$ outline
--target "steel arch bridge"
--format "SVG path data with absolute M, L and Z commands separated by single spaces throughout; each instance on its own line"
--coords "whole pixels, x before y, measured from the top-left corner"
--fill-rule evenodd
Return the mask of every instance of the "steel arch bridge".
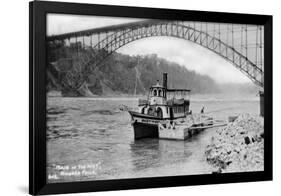
M 151 20 L 145 20 L 136 22 L 99 28 L 51 36 L 47 37 L 47 43 L 62 43 L 63 46 L 67 45 L 76 48 L 78 52 L 84 49 L 88 49 L 86 55 L 80 55 L 81 61 L 83 65 L 79 64 L 73 65 L 63 76 L 60 81 L 61 85 L 65 88 L 70 88 L 81 92 L 86 87 L 85 82 L 87 77 L 91 74 L 95 72 L 105 59 L 115 51 L 125 45 L 134 41 L 150 37 L 159 36 L 166 36 L 178 38 L 193 42 L 213 52 L 232 64 L 242 72 L 257 85 L 263 88 L 263 79 L 264 71 L 263 54 L 264 50 L 263 37 L 263 26 L 234 24 L 212 23 L 203 22 L 181 21 Z

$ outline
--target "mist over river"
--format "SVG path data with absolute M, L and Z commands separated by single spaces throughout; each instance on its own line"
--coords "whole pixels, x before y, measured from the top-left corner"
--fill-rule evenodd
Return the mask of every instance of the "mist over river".
M 206 161 L 204 154 L 205 149 L 216 128 L 208 129 L 193 137 L 185 141 L 179 141 L 151 139 L 134 140 L 133 129 L 130 123 L 130 117 L 128 112 L 119 109 L 124 105 L 137 110 L 138 98 L 112 97 L 76 98 L 56 97 L 49 96 L 47 100 L 47 165 L 48 183 L 59 182 L 114 179 L 165 176 L 200 174 L 212 173 L 212 170 Z M 246 113 L 255 114 L 259 114 L 259 98 L 255 95 L 236 96 L 232 95 L 192 95 L 190 108 L 193 113 L 199 113 L 202 107 L 205 106 L 205 113 L 212 116 L 216 119 L 221 119 L 225 120 L 230 116 Z

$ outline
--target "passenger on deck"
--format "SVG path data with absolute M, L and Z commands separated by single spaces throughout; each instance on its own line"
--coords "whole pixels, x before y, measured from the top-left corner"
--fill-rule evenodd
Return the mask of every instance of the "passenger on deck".
M 205 113 L 204 112 L 204 105 L 201 110 L 201 114 Z

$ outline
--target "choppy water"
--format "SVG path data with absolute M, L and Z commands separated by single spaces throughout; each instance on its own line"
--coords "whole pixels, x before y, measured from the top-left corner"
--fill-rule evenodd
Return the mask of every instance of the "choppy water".
M 85 180 L 97 180 L 144 177 L 167 176 L 197 174 L 211 173 L 211 169 L 205 160 L 204 154 L 204 150 L 210 139 L 215 129 L 209 129 L 192 138 L 185 141 L 178 141 L 151 139 L 146 139 L 135 141 L 132 128 L 130 124 L 130 117 L 128 113 L 119 109 L 121 104 L 135 109 L 137 105 L 137 99 L 133 98 L 76 98 L 48 97 L 47 106 L 47 170 L 49 183 Z M 254 96 L 250 97 L 224 97 L 223 99 L 219 96 L 214 95 L 192 96 L 191 103 L 191 109 L 195 114 L 204 106 L 205 112 L 219 119 L 224 119 L 231 115 L 235 115 L 241 113 L 248 113 L 259 114 L 259 105 L 258 98 Z

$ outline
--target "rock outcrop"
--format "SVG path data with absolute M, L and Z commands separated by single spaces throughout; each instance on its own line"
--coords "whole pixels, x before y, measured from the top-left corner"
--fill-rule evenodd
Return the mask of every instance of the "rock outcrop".
M 238 117 L 234 122 L 230 123 L 225 127 L 218 129 L 215 134 L 212 138 L 210 143 L 207 147 L 205 153 L 207 161 L 210 164 L 214 167 L 214 173 L 227 172 L 235 172 L 258 171 L 262 171 L 264 168 L 264 118 L 247 114 L 243 114 Z

